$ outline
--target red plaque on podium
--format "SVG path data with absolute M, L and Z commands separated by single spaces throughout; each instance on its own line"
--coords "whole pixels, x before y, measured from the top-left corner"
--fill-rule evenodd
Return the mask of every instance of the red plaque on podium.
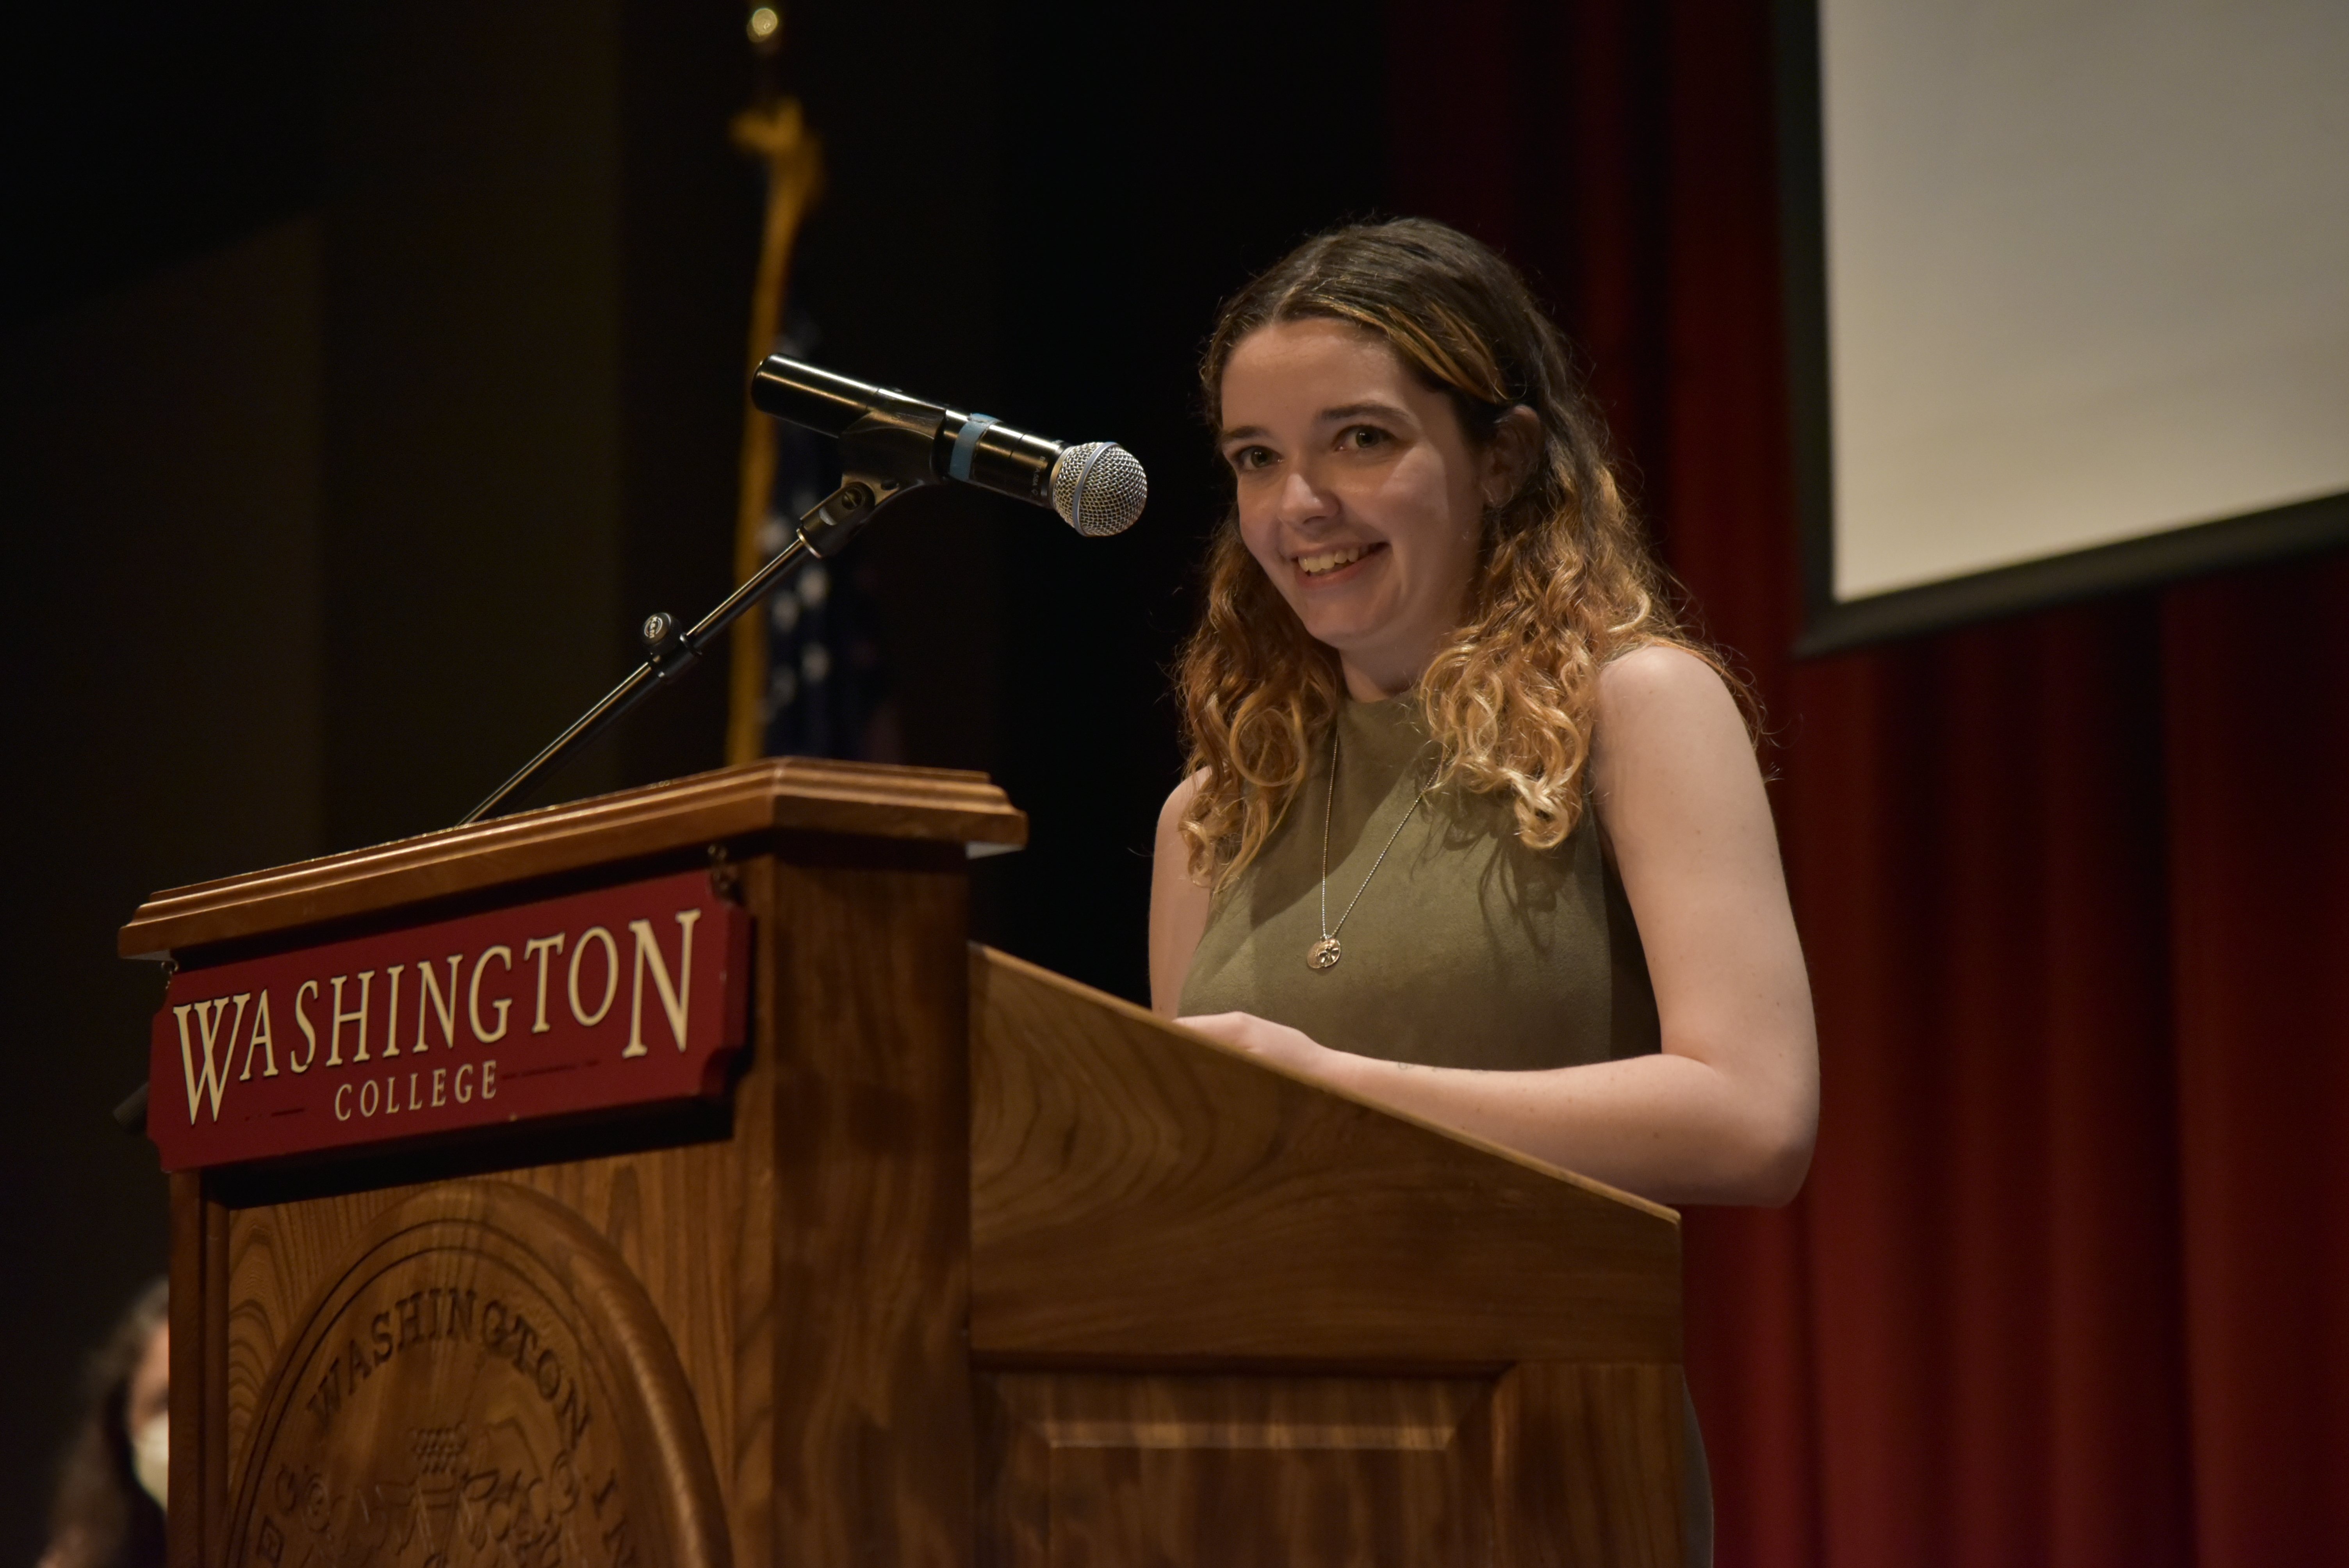
M 745 1032 L 750 916 L 715 893 L 707 872 L 692 872 L 176 975 L 152 1027 L 149 1130 L 168 1171 L 408 1139 L 479 1126 L 720 1093 Z

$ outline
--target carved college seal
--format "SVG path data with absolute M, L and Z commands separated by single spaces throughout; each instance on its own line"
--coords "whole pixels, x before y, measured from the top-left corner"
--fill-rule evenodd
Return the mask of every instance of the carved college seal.
M 716 1480 L 691 1396 L 667 1334 L 645 1294 L 613 1248 L 569 1209 L 518 1186 L 480 1180 L 434 1188 L 398 1204 L 360 1241 L 279 1356 L 256 1419 L 232 1519 L 227 1562 L 254 1568 L 727 1568 L 729 1550 Z

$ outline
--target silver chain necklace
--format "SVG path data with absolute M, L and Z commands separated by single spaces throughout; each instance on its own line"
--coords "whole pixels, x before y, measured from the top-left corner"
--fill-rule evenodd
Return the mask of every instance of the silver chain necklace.
M 1333 929 L 1330 923 L 1327 910 L 1330 833 L 1334 810 L 1334 788 L 1340 756 L 1338 730 L 1333 723 L 1329 787 L 1326 799 L 1319 901 L 1320 939 L 1310 947 L 1306 960 L 1309 968 L 1323 972 L 1334 967 L 1343 955 L 1338 934 L 1376 873 L 1433 785 L 1433 778 L 1421 790 L 1400 820 Z

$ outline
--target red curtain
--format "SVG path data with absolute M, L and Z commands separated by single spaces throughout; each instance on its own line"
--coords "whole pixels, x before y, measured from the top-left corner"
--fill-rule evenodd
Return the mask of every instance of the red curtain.
M 1769 708 L 1780 829 L 1817 996 L 1826 1090 L 1819 1154 L 1804 1197 L 1785 1212 L 1690 1214 L 1690 1367 L 1715 1469 L 1722 1565 L 2349 1564 L 2349 562 L 2338 558 L 2236 573 L 1800 665 L 1787 655 L 1798 625 L 1765 6 L 1679 0 L 1401 0 L 1392 7 L 1389 116 L 1397 208 L 1446 218 L 1498 244 L 1533 273 L 1581 341 L 1660 538 L 1713 634 L 1744 658 Z

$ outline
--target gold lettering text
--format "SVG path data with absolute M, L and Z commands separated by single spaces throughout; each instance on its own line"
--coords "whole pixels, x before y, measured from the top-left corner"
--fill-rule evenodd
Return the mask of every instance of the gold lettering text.
M 481 1043 L 492 1043 L 503 1037 L 508 1029 L 508 1016 L 512 1004 L 511 998 L 499 998 L 494 1001 L 496 1026 L 494 1033 L 484 1027 L 481 1018 L 481 989 L 486 965 L 494 956 L 509 973 L 513 965 L 512 949 L 501 944 L 487 949 L 475 963 L 469 989 L 469 1017 L 474 1038 Z
M 678 1053 L 686 1051 L 694 929 L 703 912 L 692 908 L 675 915 L 681 934 L 679 969 L 675 986 L 650 921 L 638 919 L 628 925 L 635 937 L 629 1043 L 621 1054 L 625 1057 L 641 1057 L 647 1052 L 641 1035 L 642 1006 L 647 961 Z

